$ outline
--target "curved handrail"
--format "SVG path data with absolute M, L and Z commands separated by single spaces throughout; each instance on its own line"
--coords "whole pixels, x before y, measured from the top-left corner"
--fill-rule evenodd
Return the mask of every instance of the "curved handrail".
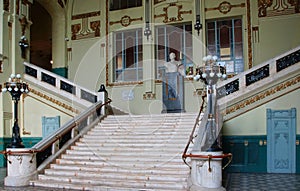
M 197 117 L 193 128 L 191 133 L 187 144 L 182 155 L 182 159 L 186 165 L 187 165 L 191 168 L 186 161 L 186 158 L 189 156 L 185 153 L 187 153 L 190 143 L 193 141 L 194 137 L 195 136 L 193 136 L 197 126 L 200 120 L 200 116 L 203 111 L 204 107 L 204 100 L 206 97 L 206 95 L 202 95 L 202 103 Z

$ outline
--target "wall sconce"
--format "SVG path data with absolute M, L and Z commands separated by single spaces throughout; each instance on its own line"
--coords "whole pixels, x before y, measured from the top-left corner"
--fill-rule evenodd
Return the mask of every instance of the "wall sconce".
M 27 38 L 23 35 L 22 37 L 21 35 L 21 40 L 19 41 L 19 45 L 21 49 L 21 54 L 22 58 L 24 58 L 25 60 L 26 56 L 26 50 L 29 46 Z
M 148 41 L 149 37 L 151 34 L 152 33 L 149 22 L 150 18 L 150 0 L 146 0 L 145 3 L 145 27 L 144 34 L 147 38 Z
M 199 37 L 200 31 L 202 28 L 202 26 L 200 16 L 200 0 L 195 0 L 196 14 L 196 24 L 194 25 L 194 29 L 197 30 L 198 35 Z
M 148 40 L 150 35 L 151 35 L 152 31 L 151 31 L 149 22 L 146 22 L 145 26 L 144 35 L 147 36 L 147 40 Z
M 199 37 L 200 31 L 202 28 L 202 24 L 200 22 L 200 15 L 197 15 L 196 18 L 196 24 L 194 25 L 194 29 L 197 30 L 197 33 Z

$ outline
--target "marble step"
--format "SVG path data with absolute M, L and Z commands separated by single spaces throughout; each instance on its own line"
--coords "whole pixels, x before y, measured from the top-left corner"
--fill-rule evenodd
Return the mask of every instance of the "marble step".
M 46 171 L 50 170 L 51 169 L 58 170 L 83 171 L 101 173 L 132 173 L 137 174 L 141 173 L 155 175 L 155 174 L 164 175 L 171 175 L 175 174 L 180 175 L 185 175 L 189 173 L 189 168 L 190 167 L 186 166 L 179 171 L 176 167 L 176 169 L 172 168 L 165 168 L 159 169 L 161 168 L 153 169 L 135 169 L 121 168 L 114 166 L 102 166 L 101 168 L 95 165 L 88 165 L 90 166 L 84 165 L 74 165 L 50 164 L 50 169 L 46 169 Z
M 82 177 L 70 176 L 71 177 L 65 176 L 59 176 L 39 175 L 39 180 L 42 181 L 46 180 L 47 181 L 58 181 L 61 183 L 68 183 L 72 182 L 74 184 L 82 184 L 84 185 L 112 187 L 114 186 L 128 188 L 136 188 L 137 190 L 150 188 L 151 189 L 159 189 L 157 190 L 166 189 L 187 189 L 187 185 L 182 184 L 182 182 L 186 182 L 186 179 L 185 181 L 183 180 L 179 182 L 169 181 L 164 181 L 136 180 L 125 180 L 113 179 L 109 179 L 109 181 L 101 181 L 100 179 L 94 178 L 89 178 L 87 179 Z M 36 181 L 34 184 L 38 186 Z
M 71 153 L 73 154 L 65 154 L 61 155 L 61 159 L 80 160 L 87 160 L 100 161 L 112 163 L 118 163 L 116 162 L 125 163 L 130 163 L 128 162 L 137 163 L 152 163 L 150 164 L 166 162 L 172 163 L 170 162 L 182 164 L 182 161 L 181 156 L 173 156 L 171 155 L 166 157 L 154 156 L 140 157 L 141 155 L 139 157 L 132 155 L 130 156 L 122 155 L 122 157 L 118 156 L 111 156 L 103 155 L 95 153 L 94 154 L 84 155 L 77 154 Z
M 116 150 L 114 149 L 120 148 L 120 150 L 129 149 L 135 149 L 135 148 L 143 150 L 143 149 L 147 149 L 160 148 L 168 146 L 169 148 L 176 149 L 179 151 L 182 149 L 184 149 L 185 145 L 180 145 L 167 143 L 161 142 L 163 143 L 150 143 L 146 144 L 144 143 L 140 144 L 128 143 L 122 143 L 114 142 L 116 143 L 111 142 L 105 143 L 100 143 L 94 142 L 90 141 L 92 142 L 77 142 L 76 145 L 84 145 L 88 147 L 100 147 L 104 148 L 108 147 L 112 149 L 110 150 Z
M 123 173 L 117 172 L 119 173 L 107 173 L 109 172 L 102 173 L 90 171 L 85 171 L 63 170 L 63 171 L 55 169 L 48 169 L 45 171 L 45 175 L 50 176 L 58 176 L 75 177 L 88 179 L 89 178 L 98 179 L 103 182 L 104 182 L 111 179 L 118 180 L 126 180 L 131 181 L 129 180 L 142 181 L 155 181 L 159 182 L 170 181 L 176 182 L 181 181 L 186 181 L 188 173 L 181 175 L 175 174 L 177 173 L 171 174 L 152 174 L 145 172 L 147 171 L 136 173 L 130 173 L 132 172 Z
M 125 152 L 123 151 L 128 150 L 131 152 L 143 152 L 148 151 L 162 153 L 182 153 L 185 146 L 186 145 L 182 145 L 174 147 L 166 148 L 167 147 L 162 147 L 159 145 L 158 145 L 151 147 L 144 148 L 142 147 L 132 147 L 130 148 L 126 146 L 120 145 L 118 145 L 118 147 L 111 148 L 113 147 L 99 147 L 99 144 L 97 143 L 92 144 L 92 143 L 77 142 L 76 141 L 75 146 L 71 146 L 71 149 L 74 150 L 88 150 L 108 152 L 115 152 L 119 151 L 120 152 Z
M 167 115 L 147 116 L 109 116 L 102 121 L 82 137 L 53 163 L 48 169 L 45 169 L 44 174 L 38 176 L 38 180 L 30 182 L 32 185 L 37 186 L 69 189 L 91 190 L 136 191 L 146 190 L 165 191 L 188 190 L 187 185 L 187 181 L 190 171 L 189 167 L 182 161 L 181 155 L 190 135 L 196 116 L 195 114 L 165 114 Z
M 186 169 L 186 165 L 182 162 L 171 162 L 165 161 L 149 163 L 150 162 L 134 163 L 129 162 L 123 161 L 125 162 L 116 161 L 92 160 L 68 159 L 56 159 L 56 164 L 67 165 L 97 165 L 99 168 L 102 167 L 116 166 L 115 167 L 130 169 L 130 168 L 135 169 L 147 169 L 166 168 L 175 169 L 179 170 L 182 169 Z
M 88 135 L 81 138 L 78 140 L 81 142 L 89 143 L 92 142 L 102 144 L 108 143 L 129 144 L 138 144 L 136 145 L 145 144 L 159 144 L 163 143 L 168 144 L 174 144 L 181 145 L 186 142 L 188 136 L 184 137 L 162 137 L 155 139 L 154 140 L 154 136 L 147 137 L 149 138 L 143 137 L 136 137 L 136 140 L 133 140 L 133 138 L 129 137 L 121 139 L 115 136 L 111 137 L 108 139 L 100 136 L 94 135 Z
M 149 158 L 160 158 L 167 157 L 165 158 L 174 157 L 172 158 L 176 157 L 181 158 L 181 152 L 164 152 L 166 153 L 158 152 L 152 152 L 146 151 L 142 152 L 126 152 L 122 151 L 118 152 L 119 151 L 114 152 L 110 152 L 102 151 L 101 149 L 95 150 L 91 150 L 92 149 L 88 150 L 68 150 L 67 149 L 66 154 L 71 155 L 86 155 L 84 156 L 93 155 L 100 155 L 103 157 L 128 157 L 126 156 L 133 157 L 141 157 L 141 156 Z
M 103 184 L 101 185 L 97 184 L 97 185 L 89 183 L 88 184 L 78 181 L 68 182 L 64 182 L 52 180 L 46 179 L 48 180 L 39 181 L 35 181 L 31 183 L 33 185 L 37 187 L 41 187 L 58 188 L 68 190 L 79 190 L 100 191 L 146 191 L 144 190 L 151 191 L 185 191 L 187 190 L 187 186 L 183 185 L 178 185 L 176 186 L 172 183 L 168 183 L 168 182 L 157 185 L 152 186 L 150 183 L 146 183 L 138 185 L 134 184 L 136 182 L 127 182 L 126 184 L 120 181 L 119 185 L 117 181 L 112 184 Z

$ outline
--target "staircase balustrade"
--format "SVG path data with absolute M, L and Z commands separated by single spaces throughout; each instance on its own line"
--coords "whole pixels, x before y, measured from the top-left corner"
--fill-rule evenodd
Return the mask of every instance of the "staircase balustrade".
M 90 107 L 82 113 L 72 119 L 56 131 L 55 133 L 44 139 L 32 147 L 32 150 L 37 150 L 37 166 L 39 167 L 42 163 L 46 161 L 46 159 L 53 155 L 49 161 L 42 165 L 42 168 L 38 168 L 38 171 L 42 170 L 46 166 L 51 162 L 68 147 L 76 141 L 80 137 L 92 127 L 99 122 L 98 118 L 102 107 L 112 102 L 110 99 L 108 101 L 102 104 L 102 101 L 100 101 Z M 100 116 L 100 121 L 101 119 L 105 116 Z
M 68 97 L 71 95 L 83 100 L 87 101 L 91 103 L 96 103 L 97 101 L 97 93 L 89 90 L 78 85 L 63 77 L 51 72 L 34 65 L 26 62 L 24 62 L 25 68 L 25 74 L 24 79 L 32 81 L 33 78 L 36 82 L 42 82 L 50 86 L 50 87 L 54 87 L 66 93 L 67 94 L 60 94 L 60 96 L 64 96 Z
M 6 155 L 8 162 L 13 166 L 8 169 L 8 175 L 5 180 L 10 180 L 15 178 L 15 171 L 23 171 L 27 173 L 19 176 L 20 182 L 16 181 L 6 181 L 5 186 L 21 186 L 28 185 L 30 180 L 33 178 L 32 174 L 37 174 L 41 172 L 52 162 L 68 148 L 73 144 L 88 131 L 103 119 L 106 115 L 100 115 L 103 107 L 111 103 L 111 99 L 107 98 L 109 99 L 104 104 L 103 101 L 98 101 L 83 112 L 69 121 L 60 128 L 55 132 L 47 137 L 43 139 L 31 148 L 21 150 L 9 149 L 0 153 Z M 32 168 L 33 172 L 28 172 L 28 166 L 20 163 L 25 169 L 21 170 L 12 168 L 16 166 L 16 164 L 11 164 L 18 162 L 14 160 L 16 155 L 20 158 L 28 159 L 27 162 L 30 163 L 35 163 L 36 168 Z M 27 177 L 29 173 L 30 177 Z M 22 168 L 21 166 L 18 168 Z
M 218 105 L 220 106 L 220 110 L 224 115 L 224 120 L 226 121 L 235 117 L 243 113 L 242 107 L 248 107 L 247 112 L 250 109 L 255 108 L 260 104 L 266 103 L 273 97 L 279 96 L 298 87 L 300 64 L 300 46 L 252 68 L 234 77 L 217 84 L 217 91 Z M 264 99 L 269 96 L 269 99 Z
M 293 49 L 266 62 L 262 64 L 252 68 L 236 76 L 225 81 L 219 83 L 218 85 L 218 89 L 217 93 L 219 98 L 230 95 L 231 94 L 238 91 L 243 90 L 248 86 L 266 78 L 269 78 L 285 69 L 294 65 L 299 62 L 300 62 L 300 47 L 296 47 L 298 48 Z

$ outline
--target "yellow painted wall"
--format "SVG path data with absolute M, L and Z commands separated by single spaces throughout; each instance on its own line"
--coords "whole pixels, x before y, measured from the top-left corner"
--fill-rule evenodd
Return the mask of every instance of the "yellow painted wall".
M 42 137 L 42 117 L 44 116 L 49 117 L 53 117 L 60 116 L 61 127 L 62 126 L 72 118 L 71 116 L 54 108 L 51 103 L 45 104 L 33 98 L 34 97 L 27 96 L 24 100 L 24 119 L 27 119 L 22 123 L 24 123 L 24 127 L 26 131 L 32 133 L 29 135 L 24 135 L 20 134 L 24 137 Z M 24 128 L 20 126 L 20 133 L 22 133 L 22 128 Z
M 287 110 L 292 108 L 296 108 L 297 112 L 297 134 L 300 134 L 300 101 L 299 103 L 300 90 L 298 89 L 286 95 L 272 101 L 240 116 L 229 121 L 224 123 L 223 128 L 223 135 L 266 135 L 267 133 L 266 109 L 279 110 Z
M 287 51 L 296 47 L 300 45 L 300 14 L 293 14 L 295 15 L 278 16 L 263 18 L 259 19 L 259 41 L 255 47 L 254 52 L 255 63 L 259 64 Z
M 162 100 L 162 83 L 156 83 L 156 99 L 148 100 L 144 100 L 143 97 L 144 92 L 143 85 L 141 84 L 133 86 L 117 86 L 110 88 L 108 93 L 109 97 L 113 100 L 112 104 L 127 112 L 134 114 L 157 114 L 161 113 L 163 105 Z M 186 112 L 198 112 L 201 104 L 201 97 L 194 95 L 194 91 L 195 91 L 200 82 L 193 83 L 195 82 L 185 81 L 185 108 Z M 126 100 L 130 91 L 134 92 L 131 100 Z

